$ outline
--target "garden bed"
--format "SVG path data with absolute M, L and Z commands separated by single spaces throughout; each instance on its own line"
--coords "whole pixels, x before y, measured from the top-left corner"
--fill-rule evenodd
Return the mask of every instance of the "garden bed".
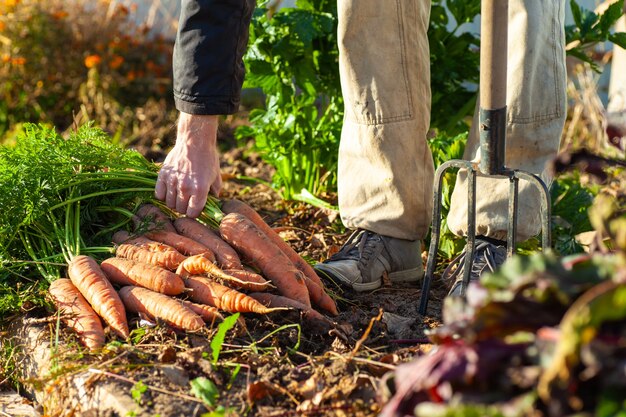
M 211 341 L 216 329 L 212 327 L 195 334 L 176 332 L 166 326 L 144 327 L 137 321 L 131 322 L 131 343 L 110 342 L 100 354 L 92 355 L 80 348 L 76 337 L 62 325 L 58 329 L 55 315 L 37 308 L 14 319 L 5 339 L 19 357 L 16 380 L 21 381 L 21 393 L 49 415 L 162 415 L 201 415 L 209 410 L 231 415 L 287 416 L 292 415 L 330 415 L 375 416 L 381 408 L 377 400 L 379 379 L 398 364 L 431 347 L 423 330 L 437 326 L 445 287 L 436 284 L 430 304 L 430 316 L 425 319 L 418 315 L 419 285 L 390 286 L 386 281 L 381 289 L 370 293 L 360 294 L 324 281 L 336 299 L 341 313 L 333 319 L 335 326 L 330 330 L 317 328 L 302 321 L 298 312 L 245 315 L 245 325 L 239 324 L 227 335 L 217 363 L 213 361 Z M 277 194 L 261 182 L 235 180 L 240 176 L 269 181 L 273 170 L 252 154 L 244 154 L 242 149 L 234 148 L 223 153 L 222 161 L 225 183 L 222 198 L 239 198 L 253 206 L 297 251 L 308 259 L 321 260 L 337 249 L 348 236 L 338 226 L 337 212 L 303 205 L 286 206 Z

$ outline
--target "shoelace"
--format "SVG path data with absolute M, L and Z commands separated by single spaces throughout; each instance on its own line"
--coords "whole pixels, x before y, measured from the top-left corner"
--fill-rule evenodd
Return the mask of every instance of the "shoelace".
M 472 264 L 472 268 L 470 276 L 470 281 L 479 277 L 487 267 L 492 273 L 504 261 L 505 257 L 498 250 L 497 246 L 489 242 L 478 240 L 474 252 L 474 259 Z M 451 261 L 442 274 L 443 279 L 453 285 L 461 278 L 460 276 L 463 272 L 467 254 L 465 250 Z M 456 265 L 456 269 L 452 272 L 451 271 Z
M 332 255 L 328 260 L 329 261 L 347 259 L 360 260 L 358 261 L 368 260 L 374 250 L 376 241 L 369 239 L 375 235 L 374 233 L 363 229 L 357 229 L 350 235 L 348 239 L 338 252 Z

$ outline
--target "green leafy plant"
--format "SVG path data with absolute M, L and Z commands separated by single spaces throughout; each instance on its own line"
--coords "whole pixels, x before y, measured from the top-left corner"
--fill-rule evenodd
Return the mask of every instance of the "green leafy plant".
M 450 207 L 452 193 L 456 179 L 456 170 L 448 170 L 442 179 L 441 198 L 442 209 L 441 212 L 442 220 L 441 231 L 438 254 L 446 259 L 450 259 L 463 249 L 464 242 L 451 232 L 447 225 L 447 217 Z M 443 163 L 452 159 L 462 159 L 467 136 L 466 132 L 455 136 L 450 136 L 440 131 L 440 134 L 429 140 L 429 145 L 432 154 L 435 167 L 439 167 Z M 427 237 L 426 244 L 428 245 L 431 237 Z
M 574 0 L 570 0 L 570 6 L 574 22 L 574 24 L 566 26 L 567 53 L 590 65 L 595 71 L 601 72 L 598 66 L 594 61 L 592 52 L 590 48 L 600 43 L 608 41 L 626 49 L 626 33 L 622 32 L 611 33 L 611 31 L 616 22 L 623 14 L 624 0 L 620 0 L 610 4 L 606 10 L 600 14 L 582 7 Z
M 475 108 L 477 95 L 477 86 L 479 78 L 479 38 L 478 34 L 461 30 L 462 25 L 473 22 L 480 12 L 480 0 L 436 0 L 432 2 L 430 23 L 428 35 L 430 49 L 431 73 L 431 129 L 452 136 L 468 131 L 468 120 Z
M 302 194 L 308 192 L 318 195 L 336 186 L 336 157 L 343 113 L 338 74 L 338 54 L 336 44 L 336 2 L 332 0 L 311 1 L 307 0 L 297 0 L 297 8 L 284 8 L 271 15 L 262 5 L 255 11 L 250 37 L 250 46 L 245 59 L 248 71 L 245 88 L 260 87 L 267 96 L 265 108 L 253 110 L 250 114 L 251 126 L 240 127 L 236 133 L 238 138 L 255 137 L 254 149 L 275 168 L 274 186 L 286 200 L 303 199 Z
M 592 191 L 580 184 L 580 179 L 578 175 L 562 176 L 554 181 L 551 188 L 552 212 L 552 227 L 553 247 L 560 255 L 566 255 L 583 252 L 584 249 L 576 239 L 576 235 L 593 230 L 588 215 L 588 209 L 593 202 L 594 195 Z

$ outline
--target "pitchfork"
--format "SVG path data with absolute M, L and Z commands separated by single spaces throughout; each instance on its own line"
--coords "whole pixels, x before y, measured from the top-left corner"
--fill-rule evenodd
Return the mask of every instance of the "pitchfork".
M 526 180 L 539 190 L 541 202 L 542 249 L 547 251 L 551 247 L 550 226 L 550 195 L 547 187 L 540 177 L 532 173 L 505 167 L 506 105 L 508 10 L 508 0 L 483 0 L 481 4 L 480 89 L 479 129 L 481 154 L 480 165 L 464 160 L 451 160 L 440 165 L 435 174 L 433 216 L 433 220 L 427 265 L 420 302 L 419 311 L 423 316 L 426 312 L 430 288 L 436 264 L 437 249 L 439 245 L 441 222 L 441 187 L 444 174 L 449 168 L 460 168 L 468 171 L 468 227 L 464 268 L 463 273 L 462 294 L 464 295 L 469 282 L 474 253 L 476 217 L 476 179 L 478 175 L 508 178 L 510 182 L 508 211 L 509 221 L 507 229 L 507 256 L 511 256 L 515 250 L 517 227 L 518 197 L 518 184 L 520 179 Z

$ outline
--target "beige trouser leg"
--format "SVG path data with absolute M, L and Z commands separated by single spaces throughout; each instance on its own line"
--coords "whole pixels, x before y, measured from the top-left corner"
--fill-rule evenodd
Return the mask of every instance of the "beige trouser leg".
M 551 181 L 544 165 L 557 153 L 566 115 L 566 78 L 564 40 L 564 0 L 511 0 L 509 4 L 509 32 L 507 98 L 506 167 L 514 169 L 520 169 L 541 175 L 545 182 Z M 477 199 L 476 234 L 505 240 L 508 221 L 508 179 L 477 178 Z M 540 232 L 540 202 L 538 192 L 525 181 L 520 181 L 518 224 L 518 239 L 524 240 Z M 467 230 L 467 174 L 460 171 L 453 194 L 448 219 L 449 230 L 458 235 L 465 235 Z M 475 115 L 464 158 L 479 161 L 478 125 Z
M 430 0 L 338 0 L 338 39 L 340 55 L 340 74 L 345 107 L 345 116 L 339 151 L 338 182 L 339 207 L 343 222 L 348 228 L 363 228 L 383 235 L 412 240 L 424 237 L 430 224 L 433 176 L 433 162 L 426 140 L 430 116 L 430 91 L 429 52 L 427 34 L 430 9 Z
M 614 44 L 613 51 L 613 56 L 611 66 L 611 75 L 609 87 L 609 100 L 607 108 L 608 112 L 626 112 L 626 50 Z M 615 27 L 616 32 L 626 32 L 626 15 L 623 15 L 618 21 Z

